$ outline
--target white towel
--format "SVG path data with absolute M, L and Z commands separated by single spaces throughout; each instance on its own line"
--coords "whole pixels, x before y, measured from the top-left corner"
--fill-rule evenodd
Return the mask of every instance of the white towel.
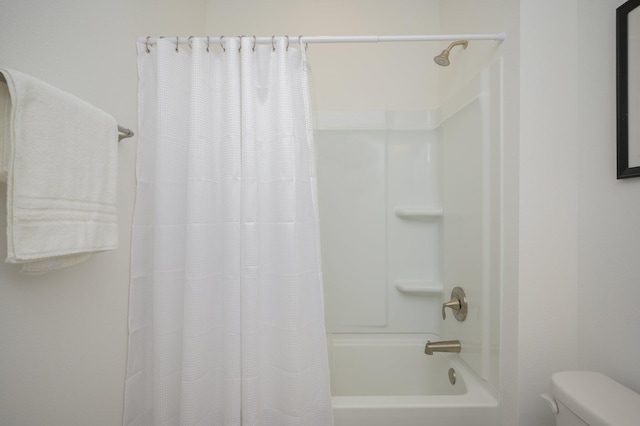
M 1 178 L 7 181 L 7 240 L 8 250 L 7 263 L 24 263 L 22 271 L 26 273 L 41 273 L 69 266 L 85 260 L 93 252 L 115 249 L 118 243 L 117 208 L 116 204 L 118 131 L 115 119 L 97 108 L 73 96 L 35 78 L 13 70 L 0 68 L 0 77 L 4 76 L 5 84 L 0 81 L 0 162 L 2 166 Z

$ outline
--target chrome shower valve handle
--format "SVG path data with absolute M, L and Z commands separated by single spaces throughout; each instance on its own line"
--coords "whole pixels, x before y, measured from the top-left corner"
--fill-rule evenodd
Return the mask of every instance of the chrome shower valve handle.
M 444 321 L 446 318 L 446 314 L 445 309 L 447 308 L 451 308 L 454 313 L 460 310 L 461 303 L 460 302 L 457 298 L 453 298 L 453 299 L 449 301 L 444 303 L 442 306 L 442 317 Z
M 455 317 L 458 321 L 465 321 L 467 314 L 467 303 L 466 296 L 462 288 L 456 287 L 452 291 L 451 296 L 451 300 L 447 302 L 442 305 L 442 316 L 444 321 L 446 319 L 446 315 L 445 308 L 451 308 L 453 313 Z

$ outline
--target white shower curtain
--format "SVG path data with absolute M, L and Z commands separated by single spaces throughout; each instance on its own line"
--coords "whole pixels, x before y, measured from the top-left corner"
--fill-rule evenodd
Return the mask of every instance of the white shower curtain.
M 125 398 L 124 425 L 172 425 L 331 425 L 332 416 L 319 254 L 317 197 L 311 115 L 304 51 L 283 37 L 275 37 L 275 44 L 254 46 L 253 38 L 223 38 L 224 51 L 200 39 L 193 39 L 190 47 L 182 46 L 176 51 L 175 40 L 162 39 L 148 51 L 144 42 L 138 44 L 139 90 L 139 133 L 137 167 L 137 195 L 133 228 L 129 326 L 129 345 Z

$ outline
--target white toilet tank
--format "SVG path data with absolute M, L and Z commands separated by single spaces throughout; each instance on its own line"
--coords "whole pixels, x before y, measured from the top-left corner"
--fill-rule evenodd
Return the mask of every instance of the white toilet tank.
M 557 404 L 556 415 L 556 426 L 629 426 L 640 425 L 640 395 L 608 377 L 600 373 L 588 371 L 566 371 L 553 374 L 551 381 L 551 392 L 553 401 Z

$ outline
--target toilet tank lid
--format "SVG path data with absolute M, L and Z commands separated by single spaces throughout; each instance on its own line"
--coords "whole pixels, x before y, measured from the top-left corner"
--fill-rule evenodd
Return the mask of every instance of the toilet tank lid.
M 574 413 L 591 426 L 620 426 L 640 424 L 640 395 L 603 374 L 590 371 L 564 371 L 553 374 L 551 381 L 551 391 L 554 398 L 561 402 Z

